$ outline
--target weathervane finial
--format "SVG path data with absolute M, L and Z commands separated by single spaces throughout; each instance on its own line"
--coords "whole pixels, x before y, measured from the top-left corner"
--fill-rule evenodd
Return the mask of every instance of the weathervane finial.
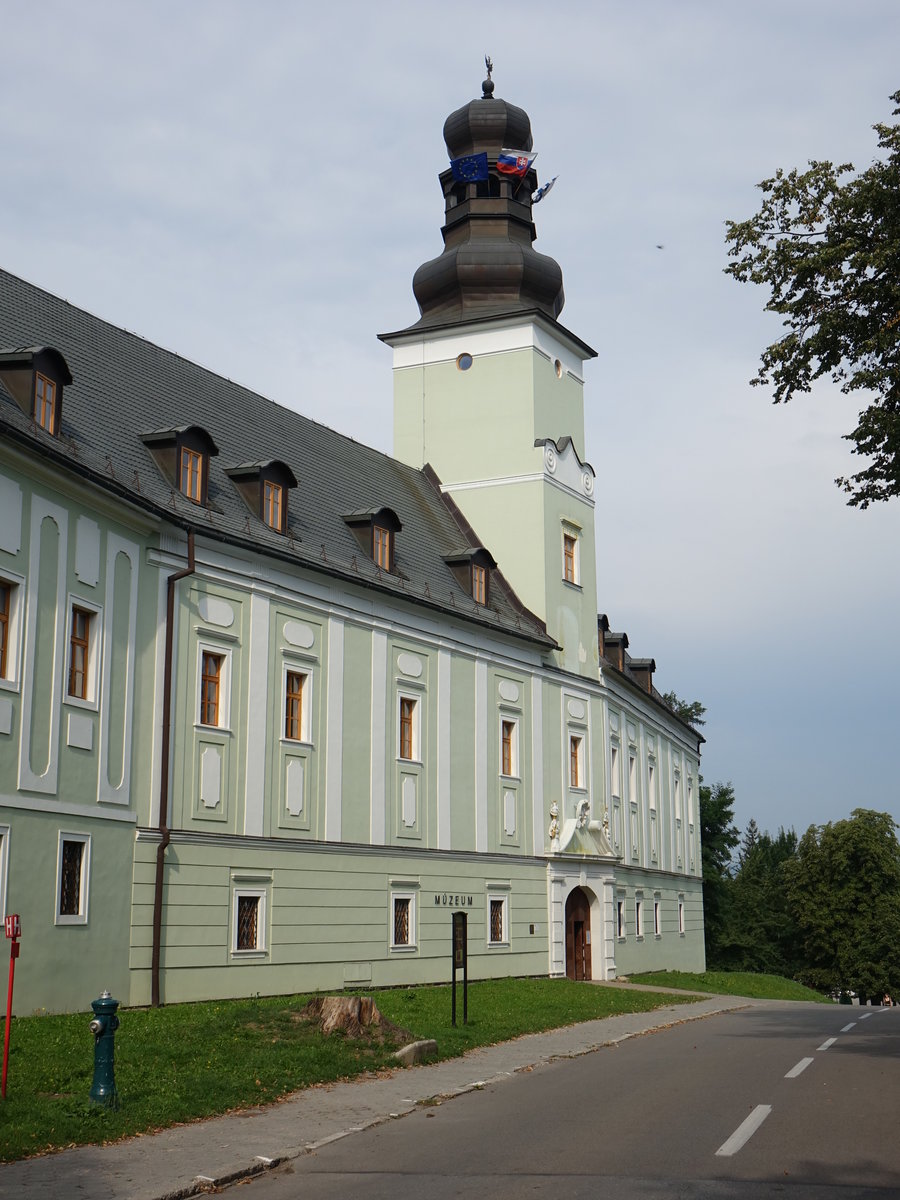
M 491 76 L 493 68 L 493 63 L 489 54 L 485 54 L 485 64 L 487 71 L 487 77 L 483 83 L 483 94 L 482 98 L 487 99 L 491 98 L 494 90 L 494 84 Z

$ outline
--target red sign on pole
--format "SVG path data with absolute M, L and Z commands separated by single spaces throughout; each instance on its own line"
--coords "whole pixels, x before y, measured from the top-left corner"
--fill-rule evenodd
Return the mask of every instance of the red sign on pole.
M 7 939 L 11 939 L 8 993 L 2 1067 L 2 1078 L 0 1078 L 0 1097 L 5 1100 L 6 1096 L 10 1032 L 15 965 L 15 961 L 19 954 L 19 944 L 17 939 L 21 936 L 21 923 L 18 913 L 5 916 L 5 930 Z

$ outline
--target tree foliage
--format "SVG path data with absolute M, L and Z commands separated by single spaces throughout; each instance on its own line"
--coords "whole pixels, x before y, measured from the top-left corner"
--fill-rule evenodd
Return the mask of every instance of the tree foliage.
M 900 185 L 900 125 L 875 124 L 882 156 L 858 174 L 851 163 L 836 166 L 827 161 L 810 161 L 806 171 L 779 171 L 758 185 L 764 197 L 760 210 L 745 222 L 726 221 L 726 236 L 730 257 L 726 272 L 740 282 L 760 283 L 772 292 L 765 309 L 782 315 L 786 333 L 762 352 L 760 369 L 753 383 L 772 386 L 775 404 L 790 401 L 796 393 L 809 392 L 814 381 L 825 375 L 840 384 L 843 393 L 863 393 L 866 398 L 855 429 L 844 436 L 853 443 L 852 453 L 871 457 L 871 463 L 856 474 L 835 481 L 849 496 L 848 504 L 862 508 L 900 494 Z M 900 115 L 900 90 L 892 96 L 894 117 Z
M 699 789 L 699 811 L 702 857 L 705 941 L 708 967 L 719 965 L 716 951 L 722 939 L 722 934 L 728 920 L 729 882 L 729 870 L 733 851 L 739 840 L 739 833 L 734 823 L 734 791 L 731 784 L 718 782 L 711 788 L 702 784 Z
M 734 970 L 763 972 L 792 977 L 801 969 L 798 931 L 788 906 L 784 865 L 791 861 L 796 851 L 797 837 L 794 831 L 781 828 L 774 838 L 767 832 L 761 832 L 752 818 L 742 839 L 737 866 L 730 884 L 726 923 L 717 952 L 720 962 Z
M 699 728 L 705 725 L 705 715 L 707 711 L 706 707 L 698 700 L 688 702 L 679 698 L 673 690 L 663 694 L 662 698 L 664 703 L 681 719 L 694 728 Z
M 823 990 L 838 988 L 857 991 L 864 996 L 879 996 L 886 991 L 900 995 L 900 851 L 894 818 L 887 814 L 856 808 L 849 819 L 808 829 L 799 842 L 796 854 L 785 868 L 789 908 L 800 932 L 804 980 Z

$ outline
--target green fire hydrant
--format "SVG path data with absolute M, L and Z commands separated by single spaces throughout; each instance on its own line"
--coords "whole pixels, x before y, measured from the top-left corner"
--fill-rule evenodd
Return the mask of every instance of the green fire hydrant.
M 94 1072 L 90 1095 L 90 1102 L 109 1108 L 118 1109 L 119 1100 L 114 1077 L 114 1034 L 120 1023 L 116 1013 L 120 1002 L 112 998 L 108 990 L 104 990 L 99 998 L 90 1003 L 96 1017 L 90 1022 L 90 1028 L 95 1038 Z

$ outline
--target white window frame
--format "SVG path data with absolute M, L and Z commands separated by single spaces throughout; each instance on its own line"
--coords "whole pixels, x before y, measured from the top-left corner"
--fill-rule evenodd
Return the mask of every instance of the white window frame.
M 486 941 L 488 948 L 508 948 L 510 944 L 509 911 L 509 894 L 489 890 L 486 897 Z M 502 936 L 500 941 L 492 941 L 491 936 L 491 913 L 492 903 L 501 903 Z
M 283 661 L 280 717 L 281 721 L 280 740 L 284 745 L 292 747 L 303 745 L 312 745 L 311 726 L 311 709 L 313 694 L 312 672 L 307 666 L 284 659 Z M 303 681 L 301 687 L 301 735 L 299 739 L 288 738 L 285 733 L 287 709 L 287 678 L 289 673 L 300 675 Z
M 661 898 L 659 894 L 655 894 L 653 898 L 653 910 L 654 932 L 654 937 L 658 939 L 662 937 L 662 915 Z
M 409 690 L 398 690 L 396 705 L 396 757 L 398 762 L 407 763 L 422 764 L 421 732 L 421 720 L 422 696 Z M 412 737 L 411 756 L 407 758 L 401 755 L 402 743 L 401 710 L 401 704 L 403 700 L 411 701 L 413 705 L 412 722 Z
M 586 749 L 586 736 L 585 731 L 568 729 L 568 753 L 566 766 L 568 790 L 588 792 Z M 572 783 L 571 772 L 572 750 L 573 742 L 577 743 L 576 759 L 577 771 L 577 782 Z
M 3 823 L 0 827 L 0 916 L 5 916 L 7 912 L 6 906 L 9 854 L 10 826 Z
M 682 815 L 681 773 L 679 769 L 675 768 L 673 772 L 673 804 L 676 821 L 680 824 Z
M 683 894 L 678 894 L 678 927 L 679 935 L 683 937 L 685 936 L 685 902 Z
M 10 608 L 7 626 L 7 647 L 6 674 L 0 677 L 0 689 L 14 691 L 19 691 L 21 683 L 21 650 L 23 642 L 23 632 L 25 604 L 25 581 L 24 577 L 4 569 L 0 574 L 0 581 L 10 587 Z
M 91 834 L 60 830 L 58 834 L 58 843 L 54 923 L 58 925 L 87 925 L 89 916 L 90 871 L 91 861 Z M 83 847 L 81 859 L 81 874 L 79 884 L 79 912 L 75 914 L 61 914 L 61 900 L 63 857 L 63 846 L 65 842 L 81 843 Z
M 622 942 L 626 940 L 627 932 L 626 909 L 625 910 L 626 900 L 624 892 L 616 896 L 616 932 L 617 940 Z
M 644 925 L 643 918 L 643 893 L 638 891 L 635 895 L 634 911 L 635 915 L 635 935 L 637 940 L 643 940 L 644 933 L 643 929 Z
M 250 957 L 264 957 L 267 952 L 267 887 L 238 885 L 233 887 L 232 900 L 231 956 L 235 958 L 244 959 Z M 257 946 L 250 948 L 238 949 L 238 920 L 239 902 L 241 898 L 257 899 Z
M 580 553 L 582 532 L 580 527 L 564 519 L 561 525 L 561 539 L 560 543 L 561 557 L 561 580 L 570 586 L 581 587 Z M 573 579 L 568 579 L 566 575 L 566 560 L 565 541 L 566 537 L 573 540 Z
M 74 707 L 95 711 L 99 710 L 99 683 L 102 639 L 103 635 L 103 611 L 101 607 L 79 596 L 69 593 L 65 641 L 64 676 L 62 692 L 64 703 Z M 81 698 L 70 694 L 68 689 L 71 666 L 71 642 L 74 613 L 75 608 L 89 614 L 88 639 L 88 660 L 86 666 L 86 698 Z
M 620 786 L 621 782 L 620 748 L 617 740 L 613 739 L 610 744 L 610 797 L 616 799 L 620 798 L 621 792 Z
M 501 778 L 510 779 L 520 779 L 519 730 L 519 717 L 501 711 L 499 722 L 499 757 L 498 772 Z M 503 725 L 509 723 L 512 727 L 510 772 L 506 774 L 503 770 Z
M 194 720 L 195 728 L 199 730 L 217 729 L 231 732 L 231 690 L 232 668 L 232 647 L 206 639 L 198 639 L 197 645 Z M 203 656 L 208 653 L 222 659 L 219 681 L 219 694 L 218 721 L 216 725 L 211 725 L 201 722 L 202 708 L 202 672 Z
M 417 891 L 411 888 L 392 888 L 389 895 L 388 918 L 388 944 L 391 952 L 407 953 L 418 950 L 417 935 Z M 409 943 L 398 943 L 394 941 L 395 921 L 395 909 L 397 901 L 409 901 Z

